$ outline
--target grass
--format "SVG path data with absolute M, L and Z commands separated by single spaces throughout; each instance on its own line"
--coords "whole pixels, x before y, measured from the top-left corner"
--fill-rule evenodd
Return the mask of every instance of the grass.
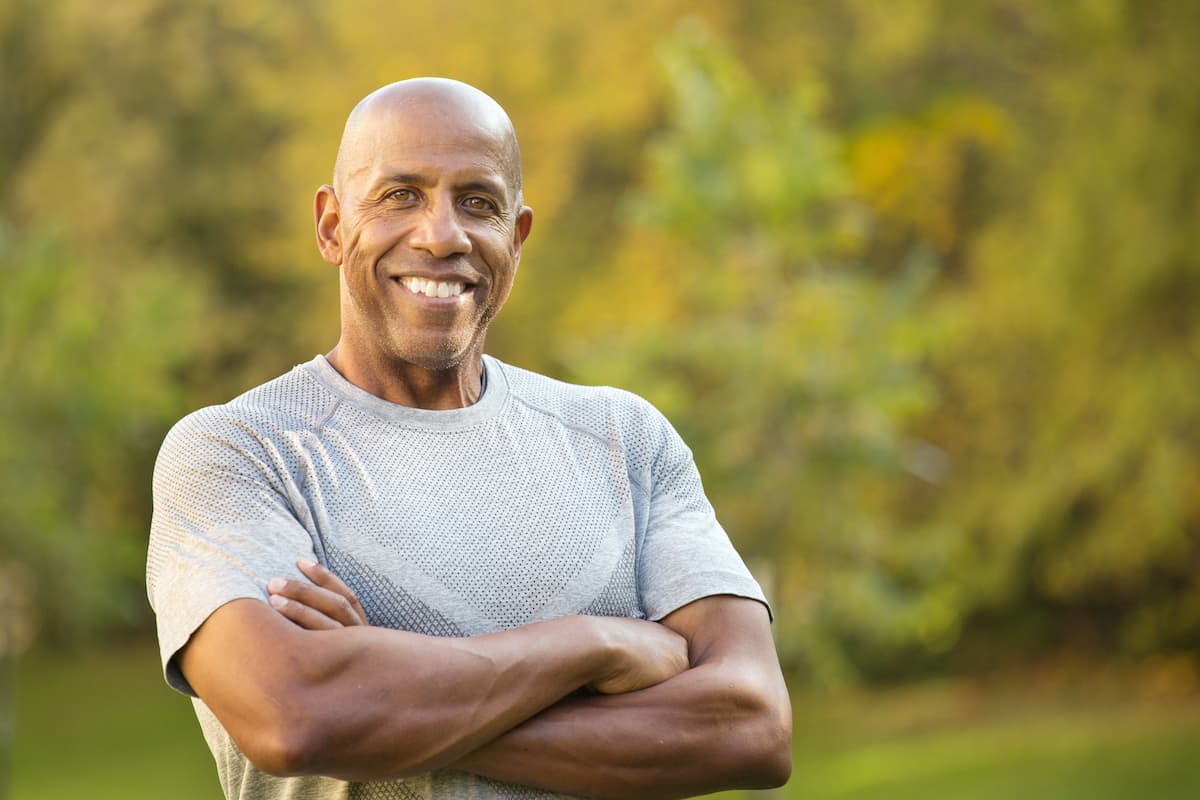
M 963 798 L 978 800 L 1025 798 L 1112 800 L 1143 797 L 1164 800 L 1200 797 L 1200 704 L 1193 698 L 1184 703 L 1127 699 L 1022 701 L 1008 685 L 964 715 L 951 697 L 946 718 L 931 723 L 889 726 L 869 717 L 880 708 L 928 701 L 935 710 L 948 698 L 876 697 L 842 703 L 859 709 L 858 722 L 833 723 L 822 733 L 810 723 L 797 738 L 794 774 L 786 795 L 833 800 Z
M 1031 685 L 1022 677 L 987 685 L 952 682 L 857 694 L 796 696 L 795 773 L 786 789 L 756 796 L 826 800 L 909 800 L 1035 798 L 1106 800 L 1147 797 L 1164 800 L 1200 797 L 1200 698 L 1194 690 L 1147 692 L 1132 681 L 1119 679 L 1081 689 L 1070 681 L 1048 686 Z M 46 800 L 169 797 L 180 800 L 220 798 L 215 771 L 188 702 L 162 683 L 152 643 L 134 642 L 99 652 L 30 654 L 19 663 L 15 678 L 16 707 L 10 800 Z
M 71 654 L 39 652 L 26 656 L 18 664 L 14 680 L 15 698 L 14 740 L 11 756 L 11 800 L 62 800 L 84 798 L 171 798 L 175 800 L 209 800 L 222 797 L 213 764 L 188 700 L 168 688 L 161 677 L 153 643 L 131 641 L 106 650 Z
M 989 681 L 944 681 L 880 691 L 796 699 L 795 771 L 786 796 L 843 800 L 886 797 L 892 800 L 911 798 L 1090 798 L 1200 798 L 1200 765 L 1194 757 L 1200 747 L 1200 703 L 1193 661 L 1176 658 L 1125 670 L 1084 665 L 1031 669 Z

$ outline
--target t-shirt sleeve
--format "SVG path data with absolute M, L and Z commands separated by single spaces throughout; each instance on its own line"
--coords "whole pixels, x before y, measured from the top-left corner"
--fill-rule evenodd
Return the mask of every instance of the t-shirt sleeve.
M 640 596 L 648 618 L 658 620 L 694 600 L 713 595 L 733 595 L 753 599 L 768 605 L 764 593 L 733 546 L 707 498 L 691 451 L 668 421 L 655 409 L 647 404 L 648 420 L 651 426 L 649 438 L 655 445 L 645 490 L 649 498 L 647 524 L 640 545 L 638 575 Z
M 196 695 L 178 668 L 175 657 L 200 625 L 219 607 L 238 598 L 267 599 L 265 582 L 276 576 L 301 578 L 295 560 L 313 556 L 313 540 L 293 511 L 296 494 L 281 453 L 248 422 L 216 406 L 187 416 L 170 431 L 158 455 L 153 482 L 153 513 L 147 563 L 147 595 L 155 613 L 161 658 L 167 683 L 184 694 Z

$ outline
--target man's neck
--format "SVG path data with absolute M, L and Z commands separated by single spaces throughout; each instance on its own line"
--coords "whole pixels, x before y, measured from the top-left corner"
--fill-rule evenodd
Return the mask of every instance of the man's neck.
M 463 359 L 460 364 L 444 369 L 433 369 L 403 361 L 378 358 L 366 358 L 350 353 L 340 343 L 325 356 L 329 363 L 349 382 L 370 393 L 395 404 L 429 410 L 447 410 L 467 407 L 477 402 L 482 394 L 484 371 L 481 354 L 473 354 Z

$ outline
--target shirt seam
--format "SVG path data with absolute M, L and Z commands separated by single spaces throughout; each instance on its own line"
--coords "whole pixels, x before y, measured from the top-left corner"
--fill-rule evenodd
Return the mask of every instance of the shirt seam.
M 583 426 L 568 421 L 558 414 L 551 410 L 531 401 L 513 388 L 510 376 L 506 375 L 509 384 L 508 401 L 517 402 L 533 411 L 552 419 L 565 428 L 587 436 L 592 439 L 601 443 L 611 451 L 624 452 L 619 443 Z M 630 481 L 634 485 L 649 499 L 650 495 L 647 487 L 627 469 L 626 473 Z M 507 365 L 502 365 L 503 369 L 507 370 Z

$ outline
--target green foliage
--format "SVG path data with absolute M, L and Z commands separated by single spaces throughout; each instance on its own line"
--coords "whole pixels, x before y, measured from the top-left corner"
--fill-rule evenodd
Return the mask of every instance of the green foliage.
M 0 528 L 0 563 L 13 560 L 33 582 L 33 611 L 45 633 L 62 641 L 148 622 L 143 583 L 153 458 L 167 428 L 200 399 L 228 398 L 246 383 L 241 373 L 272 339 L 252 334 L 276 314 L 284 314 L 294 283 L 285 278 L 269 243 L 279 229 L 279 206 L 268 188 L 284 129 L 281 115 L 249 91 L 269 37 L 303 29 L 297 24 L 256 32 L 214 3 L 188 5 L 146 0 L 107 10 L 85 4 L 19 2 L 0 13 L 0 41 L 7 42 L 0 82 L 6 150 L 0 165 L 0 265 L 7 281 L 0 303 L 0 363 L 10 387 L 0 398 L 0 475 L 9 489 Z M 276 301 L 268 315 L 257 311 L 267 295 Z
M 935 399 L 918 366 L 936 330 L 915 312 L 936 272 L 930 259 L 916 256 L 886 279 L 871 274 L 862 264 L 864 208 L 853 200 L 844 162 L 815 105 L 821 93 L 804 77 L 780 96 L 769 95 L 702 27 L 688 23 L 663 48 L 663 58 L 673 95 L 668 127 L 651 145 L 646 183 L 629 204 L 634 231 L 611 284 L 588 292 L 608 305 L 613 328 L 571 351 L 577 376 L 637 388 L 659 404 L 693 448 L 715 505 L 740 548 L 773 588 L 784 656 L 828 680 L 852 671 L 838 638 L 906 639 L 913 598 L 896 585 L 876 554 L 891 528 L 871 499 L 884 482 L 934 450 L 905 436 L 903 426 Z
M 6 274 L 0 362 L 14 387 L 1 398 L 0 473 L 12 490 L 0 529 L 0 563 L 29 577 L 44 629 L 63 635 L 147 622 L 139 584 L 153 455 L 167 425 L 189 408 L 222 400 L 333 343 L 336 329 L 335 273 L 311 247 L 309 197 L 328 175 L 342 120 L 355 99 L 381 83 L 411 74 L 451 74 L 479 84 L 509 107 L 523 139 L 527 198 L 537 215 L 513 299 L 493 332 L 492 351 L 513 362 L 591 383 L 610 382 L 644 393 L 664 409 L 693 447 L 720 517 L 773 594 L 780 647 L 789 664 L 815 680 L 894 677 L 929 669 L 976 667 L 1070 646 L 1102 658 L 1200 648 L 1200 329 L 1200 189 L 1200 98 L 1186 79 L 1197 71 L 1200 11 L 1195 4 L 1112 0 L 1054 6 L 1021 0 L 791 3 L 662 0 L 565 7 L 550 15 L 534 0 L 456 6 L 452 41 L 439 8 L 367 2 L 333 9 L 297 3 L 139 0 L 112 6 L 69 0 L 18 0 L 0 9 L 0 262 Z
M 605 321 L 565 357 L 577 376 L 633 386 L 659 402 L 693 445 L 722 519 L 774 586 L 781 648 L 787 660 L 819 679 L 894 675 L 951 662 L 983 666 L 1016 652 L 1074 645 L 1132 655 L 1200 644 L 1200 599 L 1196 579 L 1200 454 L 1190 433 L 1198 414 L 1197 330 L 1188 311 L 1197 302 L 1196 222 L 1200 217 L 1190 133 L 1200 128 L 1196 97 L 1166 64 L 1192 59 L 1184 31 L 1195 31 L 1192 11 L 1153 12 L 1111 4 L 1106 13 L 1066 12 L 1024 18 L 993 48 L 943 44 L 947 27 L 975 43 L 981 31 L 963 14 L 908 30 L 915 39 L 884 58 L 866 34 L 855 52 L 863 84 L 843 86 L 859 119 L 840 131 L 827 113 L 829 90 L 814 70 L 773 89 L 758 81 L 700 25 L 682 26 L 663 53 L 673 101 L 665 130 L 647 149 L 648 167 L 617 264 L 573 310 L 580 317 Z M 1039 84 L 1011 83 L 1006 54 L 1034 46 L 1030 38 L 1060 55 L 1041 65 Z M 975 80 L 939 81 L 924 54 L 976 69 Z M 897 97 L 872 109 L 870 96 L 885 68 L 896 71 Z M 861 35 L 893 23 L 854 3 L 848 12 Z M 834 75 L 839 54 L 829 53 L 823 71 Z M 1121 87 L 1115 99 L 1097 88 Z
M 25 565 L 36 579 L 33 607 L 50 635 L 66 639 L 119 622 L 127 624 L 144 620 L 144 516 L 152 458 L 165 430 L 185 409 L 181 388 L 173 380 L 197 343 L 190 331 L 205 296 L 204 285 L 161 264 L 157 269 L 130 269 L 111 285 L 97 278 L 97 267 L 71 254 L 49 235 L 27 241 L 0 227 L 0 267 L 7 280 L 0 304 L 0 368 L 16 390 L 0 394 L 0 476 L 8 489 L 0 530 L 0 553 Z
M 994 615 L 1042 608 L 1051 612 L 1035 642 L 1066 641 L 1139 656 L 1160 647 L 1200 647 L 1200 504 L 1200 443 L 1194 432 L 1200 413 L 1200 327 L 1193 312 L 1200 300 L 1200 260 L 1196 256 L 1200 214 L 1200 162 L 1195 158 L 1194 134 L 1200 127 L 1200 101 L 1181 76 L 1200 65 L 1191 41 L 1200 24 L 1200 15 L 1188 4 L 1149 7 L 1109 3 L 1064 19 L 1043 36 L 1055 53 L 1037 86 L 1026 88 L 1026 100 L 1038 109 L 1037 127 L 1029 124 L 1012 164 L 1008 200 L 975 239 L 970 284 L 942 298 L 957 334 L 937 362 L 955 404 L 928 424 L 956 443 L 957 468 L 937 517 L 961 529 L 964 560 L 980 565 L 968 577 L 947 579 L 991 613 L 979 630 L 987 634 L 1002 626 Z

